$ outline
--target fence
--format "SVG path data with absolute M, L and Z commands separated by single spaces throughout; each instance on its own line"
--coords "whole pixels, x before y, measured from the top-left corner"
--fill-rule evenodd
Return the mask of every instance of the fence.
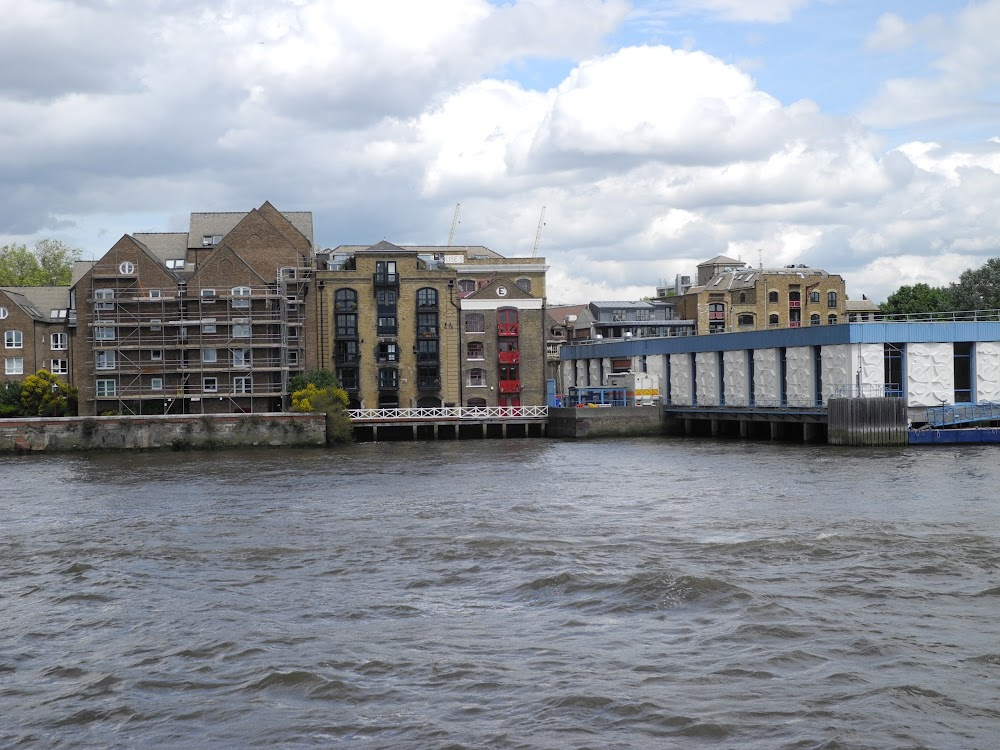
M 548 416 L 548 406 L 501 406 L 499 407 L 441 407 L 407 408 L 357 409 L 347 411 L 351 420 L 357 422 L 436 420 L 499 421 L 515 419 L 545 420 Z

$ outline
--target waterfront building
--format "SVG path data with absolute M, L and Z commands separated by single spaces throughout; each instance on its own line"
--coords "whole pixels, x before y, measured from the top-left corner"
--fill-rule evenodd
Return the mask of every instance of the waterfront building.
M 596 340 L 610 338 L 640 338 L 682 335 L 690 335 L 694 330 L 694 321 L 675 318 L 675 301 L 651 300 L 630 301 L 597 301 L 589 303 L 577 316 L 572 325 L 571 340 Z
M 950 321 L 936 322 L 863 322 L 698 336 L 604 341 L 563 345 L 561 355 L 563 388 L 604 386 L 608 373 L 627 370 L 651 374 L 657 383 L 662 400 L 669 406 L 711 410 L 796 409 L 824 408 L 831 398 L 896 396 L 904 399 L 914 424 L 922 420 L 928 407 L 1000 402 L 1000 321 Z
M 698 265 L 697 283 L 676 299 L 678 318 L 693 320 L 698 334 L 810 326 L 835 325 L 846 320 L 846 287 L 842 276 L 800 264 L 768 269 L 748 268 L 744 262 L 724 256 L 717 256 Z
M 68 289 L 64 287 L 0 287 L 0 334 L 3 338 L 3 368 L 0 372 L 0 382 L 19 381 L 41 369 L 46 369 L 65 381 L 70 382 L 71 358 L 68 322 Z
M 268 202 L 251 212 L 192 213 L 187 232 L 125 235 L 96 262 L 81 264 L 68 292 L 68 321 L 72 334 L 73 383 L 79 388 L 79 414 L 92 415 L 107 412 L 134 414 L 280 411 L 287 400 L 289 378 L 313 364 L 311 334 L 316 328 L 315 309 L 308 296 L 312 277 L 312 215 L 307 212 L 281 213 Z
M 400 246 L 384 241 L 372 246 L 343 245 L 319 253 L 315 281 L 321 325 L 317 337 L 317 358 L 321 366 L 334 367 L 355 408 L 431 407 L 444 405 L 497 406 L 544 403 L 545 355 L 545 270 L 543 258 L 506 258 L 486 247 Z

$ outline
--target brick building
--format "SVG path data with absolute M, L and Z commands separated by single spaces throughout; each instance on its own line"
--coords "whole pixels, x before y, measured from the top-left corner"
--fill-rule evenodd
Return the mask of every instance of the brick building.
M 373 246 L 343 245 L 319 254 L 315 281 L 322 324 L 317 337 L 317 357 L 322 366 L 334 367 L 354 406 L 380 408 L 455 405 L 490 406 L 544 403 L 545 326 L 544 321 L 545 266 L 542 258 L 507 259 L 483 247 L 399 246 L 383 241 Z
M 41 369 L 47 369 L 65 380 L 69 380 L 71 364 L 68 322 L 68 289 L 64 287 L 0 287 L 0 332 L 3 338 L 3 368 L 0 372 L 0 381 L 19 381 Z
M 312 271 L 312 218 L 310 213 L 282 213 L 268 203 L 248 213 L 192 213 L 189 232 L 125 235 L 97 261 L 86 265 L 69 290 L 69 323 L 72 330 L 72 382 L 79 388 L 79 414 L 124 413 L 207 413 L 281 410 L 287 397 L 289 377 L 310 365 L 310 334 L 317 326 L 308 295 Z
M 749 269 L 744 262 L 721 256 L 698 265 L 698 284 L 679 297 L 675 297 L 678 317 L 695 321 L 696 332 L 700 334 L 732 331 L 826 325 L 846 322 L 846 297 L 845 282 L 841 276 L 803 265 L 794 265 L 773 269 Z

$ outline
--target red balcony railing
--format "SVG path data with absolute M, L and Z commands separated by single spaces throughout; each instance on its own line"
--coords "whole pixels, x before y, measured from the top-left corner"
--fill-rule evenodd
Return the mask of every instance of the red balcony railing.
M 790 300 L 789 303 L 789 308 L 792 309 L 797 309 L 801 308 L 801 301 L 799 300 Z
M 801 327 L 801 321 L 790 321 L 789 323 L 789 327 Z
M 500 364 L 518 364 L 520 360 L 518 351 L 500 351 L 498 354 L 498 360 Z
M 715 311 L 709 313 L 709 320 L 725 320 L 725 312 L 713 312 Z
M 519 336 L 519 325 L 516 323 L 498 323 L 498 336 Z
M 520 384 L 519 380 L 499 380 L 499 392 L 502 394 L 515 394 L 520 392 Z

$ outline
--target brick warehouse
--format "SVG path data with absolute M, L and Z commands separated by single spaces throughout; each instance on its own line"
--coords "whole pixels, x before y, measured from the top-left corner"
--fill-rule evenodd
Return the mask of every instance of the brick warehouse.
M 317 367 L 334 368 L 357 406 L 507 405 L 544 403 L 544 259 L 505 258 L 484 247 L 401 247 L 385 242 L 372 246 L 346 246 L 315 252 L 311 212 L 280 212 L 267 202 L 250 212 L 192 213 L 188 232 L 126 234 L 97 261 L 77 262 L 70 287 L 0 288 L 0 329 L 5 341 L 4 380 L 19 380 L 41 368 L 51 369 L 79 389 L 81 416 L 115 412 L 126 414 L 275 412 L 287 407 L 291 376 Z

